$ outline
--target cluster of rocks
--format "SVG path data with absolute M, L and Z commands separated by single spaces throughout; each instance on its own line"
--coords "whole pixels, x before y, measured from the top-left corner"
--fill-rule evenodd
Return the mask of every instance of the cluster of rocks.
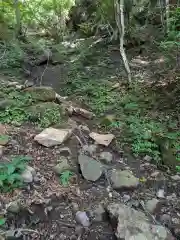
M 61 156 L 56 165 L 51 168 L 58 176 L 67 170 L 74 171 L 71 162 L 72 153 L 70 148 L 61 146 L 74 134 L 74 130 L 77 128 L 87 133 L 89 138 L 95 142 L 92 144 L 82 144 L 78 156 L 78 165 L 81 173 L 84 179 L 94 182 L 104 176 L 110 186 L 115 192 L 125 190 L 132 191 L 137 189 L 140 184 L 140 179 L 135 176 L 129 169 L 114 168 L 113 166 L 114 156 L 107 148 L 115 137 L 113 134 L 102 134 L 90 131 L 87 126 L 73 126 L 65 128 L 54 128 L 50 127 L 45 129 L 34 137 L 34 140 L 46 148 L 50 148 L 55 146 L 59 146 L 59 152 Z M 119 240 L 172 240 L 174 239 L 172 235 L 166 227 L 159 225 L 153 216 L 157 209 L 162 205 L 160 200 L 165 198 L 165 194 L 163 189 L 158 189 L 155 197 L 148 200 L 141 204 L 143 207 L 143 211 L 136 210 L 131 206 L 127 206 L 131 198 L 128 194 L 124 194 L 122 203 L 112 203 L 100 204 L 90 211 L 91 213 L 89 217 L 87 213 L 76 208 L 75 219 L 78 224 L 85 228 L 90 227 L 92 222 L 100 222 L 110 219 L 112 225 L 115 230 L 116 238 Z M 24 183 L 28 184 L 39 181 L 39 174 L 32 166 L 27 166 L 21 175 Z M 81 108 L 74 107 L 66 102 L 64 105 L 64 109 L 68 112 L 69 115 L 75 114 L 79 114 L 89 119 L 93 117 L 92 113 Z M 4 127 L 0 125 L 0 157 L 2 156 L 4 147 L 9 143 L 9 138 Z M 21 210 L 21 205 L 19 201 L 14 201 L 6 206 L 7 211 L 16 214 Z M 39 88 L 31 88 L 27 91 L 34 92 L 33 95 L 38 100 L 43 101 L 42 94 L 39 94 Z M 44 89 L 44 95 L 54 100 L 58 98 L 61 103 L 65 100 L 53 93 L 54 94 L 48 95 L 46 91 L 48 89 Z M 179 179 L 179 175 L 176 175 L 171 178 L 177 182 Z M 106 149 L 99 152 L 97 150 L 99 145 Z M 164 215 L 164 221 L 168 220 Z M 148 157 L 146 157 L 146 161 L 149 162 Z M 109 200 L 112 201 L 112 196 L 111 196 Z

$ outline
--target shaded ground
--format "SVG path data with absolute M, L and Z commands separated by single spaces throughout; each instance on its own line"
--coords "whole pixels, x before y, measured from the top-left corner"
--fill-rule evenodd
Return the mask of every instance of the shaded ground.
M 75 215 L 76 209 L 85 210 L 91 215 L 94 207 L 100 204 L 106 204 L 117 201 L 124 202 L 128 205 L 138 209 L 142 209 L 148 214 L 141 204 L 151 198 L 155 197 L 159 189 L 165 189 L 166 198 L 160 200 L 160 207 L 156 210 L 155 215 L 158 222 L 163 223 L 162 217 L 166 214 L 171 217 L 169 221 L 168 226 L 175 234 L 178 240 L 180 225 L 179 218 L 180 214 L 178 206 L 179 204 L 179 185 L 177 181 L 172 181 L 168 175 L 157 170 L 156 166 L 140 159 L 139 166 L 134 169 L 130 168 L 132 162 L 130 158 L 120 157 L 121 156 L 109 149 L 107 150 L 113 152 L 114 159 L 108 168 L 109 170 L 113 168 L 130 169 L 137 173 L 137 168 L 139 168 L 138 173 L 146 179 L 146 182 L 142 182 L 138 189 L 127 191 L 112 191 L 112 198 L 107 191 L 108 182 L 104 176 L 96 182 L 92 183 L 83 179 L 79 171 L 77 163 L 78 149 L 80 149 L 79 141 L 73 136 L 65 145 L 71 149 L 72 153 L 69 160 L 76 173 L 70 182 L 70 186 L 66 189 L 60 184 L 58 179 L 53 172 L 52 168 L 56 163 L 58 159 L 62 156 L 59 151 L 61 147 L 46 148 L 34 142 L 33 137 L 40 131 L 28 126 L 19 128 L 11 128 L 7 131 L 11 135 L 11 140 L 5 149 L 3 157 L 4 160 L 9 159 L 11 155 L 31 155 L 33 160 L 30 164 L 36 171 L 38 176 L 37 181 L 23 190 L 17 190 L 12 194 L 1 194 L 1 205 L 16 199 L 21 199 L 26 209 L 17 215 L 9 214 L 7 224 L 12 227 L 18 228 L 23 226 L 25 228 L 37 230 L 39 233 L 28 233 L 26 239 L 79 239 L 73 235 L 78 235 L 77 225 L 75 219 Z M 82 239 L 116 239 L 107 217 L 105 221 L 96 222 L 92 217 L 92 225 L 83 235 Z M 96 154 L 98 157 L 98 152 L 103 150 L 98 148 Z
M 77 163 L 78 153 L 82 147 L 76 137 L 74 136 L 63 145 L 68 147 L 72 151 L 69 161 L 75 173 L 68 188 L 63 187 L 60 183 L 58 178 L 54 173 L 52 169 L 53 167 L 61 157 L 60 148 L 62 147 L 45 148 L 34 141 L 34 136 L 41 130 L 30 125 L 18 127 L 10 127 L 7 133 L 11 136 L 11 140 L 4 150 L 3 157 L 5 161 L 12 155 L 28 155 L 32 156 L 32 162 L 29 163 L 37 172 L 38 178 L 36 182 L 27 186 L 22 190 L 17 190 L 10 194 L 1 194 L 0 198 L 2 205 L 16 199 L 21 199 L 26 209 L 17 215 L 9 214 L 6 228 L 17 228 L 22 227 L 35 230 L 38 232 L 27 233 L 24 239 L 72 239 L 105 240 L 116 239 L 112 228 L 108 218 L 97 222 L 92 217 L 92 224 L 90 228 L 86 230 L 80 238 L 75 219 L 75 213 L 77 210 L 77 204 L 79 210 L 86 210 L 91 216 L 94 207 L 100 204 L 106 204 L 117 201 L 125 203 L 133 208 L 143 210 L 152 220 L 168 227 L 177 239 L 180 239 L 180 233 L 179 184 L 180 179 L 173 180 L 171 177 L 174 173 L 169 170 L 169 173 L 163 172 L 148 160 L 142 157 L 135 158 L 129 153 L 125 153 L 122 149 L 119 143 L 119 135 L 122 134 L 121 129 L 112 129 L 117 136 L 116 140 L 107 148 L 98 147 L 96 157 L 98 158 L 100 152 L 104 150 L 113 154 L 113 160 L 107 167 L 109 173 L 113 169 L 131 169 L 135 175 L 141 179 L 140 185 L 137 189 L 126 191 L 118 191 L 112 190 L 112 197 L 107 190 L 109 183 L 106 176 L 102 176 L 97 182 L 90 182 L 85 180 L 82 176 Z M 69 95 L 72 100 L 90 108 L 96 111 L 98 117 L 92 121 L 85 121 L 79 117 L 73 118 L 77 124 L 89 125 L 90 130 L 99 131 L 104 131 L 98 128 L 101 116 L 107 113 L 113 113 L 122 116 L 121 108 L 117 108 L 120 101 L 118 97 L 125 91 L 124 85 L 121 81 L 124 74 L 124 70 L 117 51 L 108 50 L 105 52 L 103 48 L 94 52 L 88 56 L 86 52 L 80 52 L 79 56 L 81 64 L 77 61 L 72 62 L 77 53 L 73 54 L 61 64 L 55 65 L 51 65 L 48 61 L 43 65 L 34 67 L 28 79 L 32 82 L 35 78 L 42 79 L 42 85 L 52 86 L 59 93 L 63 95 Z M 157 68 L 157 63 L 159 70 L 165 64 L 156 57 L 151 55 L 149 60 L 149 53 L 144 52 L 141 56 L 136 56 L 131 62 L 133 75 L 139 80 L 146 80 L 147 86 L 154 77 L 154 73 Z M 152 198 L 158 198 L 160 204 L 154 214 L 149 214 L 144 207 L 143 203 Z M 165 198 L 160 198 L 156 197 L 159 189 L 164 189 Z M 115 83 L 121 83 L 114 92 L 109 91 Z M 87 134 L 83 136 L 89 144 L 94 144 Z M 100 52 L 103 56 L 103 61 L 97 57 Z M 159 117 L 159 112 L 156 112 L 155 118 Z

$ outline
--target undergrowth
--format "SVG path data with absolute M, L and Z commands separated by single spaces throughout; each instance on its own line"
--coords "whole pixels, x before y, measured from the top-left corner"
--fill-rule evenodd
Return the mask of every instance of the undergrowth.
M 23 181 L 21 175 L 22 173 L 25 169 L 27 165 L 27 161 L 31 160 L 31 158 L 24 156 L 16 156 L 18 157 L 14 157 L 11 162 L 2 164 L 0 164 L 0 191 L 2 192 L 6 192 L 11 191 L 16 188 L 22 187 L 23 183 Z
M 151 89 L 146 88 L 140 83 L 132 85 L 131 89 L 127 91 L 125 86 L 118 90 L 112 90 L 113 81 L 108 77 L 114 75 L 114 72 L 108 68 L 110 62 L 107 61 L 107 57 L 99 55 L 94 60 L 94 52 L 83 55 L 83 59 L 80 59 L 71 66 L 68 79 L 65 86 L 67 95 L 72 95 L 83 103 L 87 105 L 95 112 L 98 117 L 106 116 L 109 112 L 114 115 L 119 124 L 120 125 L 112 127 L 99 125 L 107 132 L 111 132 L 115 133 L 120 145 L 130 145 L 132 151 L 135 156 L 142 156 L 149 155 L 157 163 L 161 164 L 163 161 L 162 146 L 168 150 L 171 150 L 176 158 L 178 166 L 177 152 L 180 148 L 180 132 L 176 118 L 175 110 L 169 109 L 168 113 L 163 111 L 162 109 L 158 109 L 158 103 L 159 99 L 158 93 L 153 93 Z M 88 67 L 84 69 L 84 59 L 88 58 Z M 105 83 L 111 80 L 111 86 Z M 170 162 L 173 159 L 169 159 Z
M 21 69 L 21 65 L 24 54 L 24 52 L 17 41 L 13 42 L 15 43 L 11 42 L 6 43 L 0 42 L 0 57 L 1 55 L 0 67 L 1 73 L 3 72 L 8 74 L 11 75 L 17 75 L 20 73 Z
M 73 175 L 73 172 L 68 170 L 67 170 L 63 172 L 62 173 L 60 176 L 60 180 L 61 184 L 65 187 L 68 186 L 69 182 L 69 181 Z
M 1 92 L 2 96 L 0 98 L 0 119 L 2 123 L 6 123 L 16 125 L 20 125 L 23 123 L 27 122 L 31 122 L 31 123 L 39 126 L 40 127 L 47 127 L 53 124 L 59 123 L 62 122 L 62 114 L 59 108 L 54 105 L 50 103 L 50 105 L 43 103 L 37 105 L 31 97 L 31 95 L 27 93 L 17 91 L 12 88 L 1 88 Z

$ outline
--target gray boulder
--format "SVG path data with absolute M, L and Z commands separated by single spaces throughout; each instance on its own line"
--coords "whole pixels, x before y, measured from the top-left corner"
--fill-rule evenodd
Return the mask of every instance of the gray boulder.
M 102 167 L 101 163 L 95 160 L 94 159 L 83 154 L 80 154 L 78 158 L 78 163 L 79 161 L 81 171 L 84 178 L 90 181 L 95 181 L 99 179 L 101 177 L 102 173 Z
M 114 169 L 111 174 L 110 178 L 112 183 L 113 188 L 115 189 L 128 188 L 126 189 L 136 188 L 139 184 L 139 179 L 134 176 L 130 171 L 126 170 L 123 171 L 118 169 Z
M 107 210 L 112 221 L 113 224 L 114 222 L 116 227 L 117 225 L 116 234 L 117 240 L 174 240 L 174 239 L 170 232 L 164 227 L 159 225 L 155 225 L 151 223 L 149 219 L 143 212 L 135 210 L 123 204 L 119 204 L 113 203 L 107 207 Z

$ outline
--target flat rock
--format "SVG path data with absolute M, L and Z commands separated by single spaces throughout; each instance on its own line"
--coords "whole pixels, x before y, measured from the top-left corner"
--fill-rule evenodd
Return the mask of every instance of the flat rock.
M 76 213 L 75 218 L 77 223 L 78 223 L 85 227 L 89 227 L 90 225 L 90 221 L 86 213 L 86 212 L 79 211 L 77 212 Z
M 153 214 L 156 210 L 159 204 L 160 203 L 158 199 L 154 198 L 150 200 L 149 200 L 145 203 L 145 207 L 148 212 Z
M 101 152 L 100 157 L 100 159 L 106 163 L 108 163 L 112 162 L 113 156 L 110 152 Z
M 142 212 L 129 207 L 123 204 L 117 203 L 111 203 L 107 208 L 110 218 L 115 228 L 117 225 L 116 234 L 117 240 L 168 240 L 172 240 L 174 239 L 170 232 L 164 227 L 159 225 L 155 225 L 151 223 L 148 217 Z
M 139 179 L 134 176 L 130 171 L 126 170 L 122 171 L 117 169 L 114 169 L 111 174 L 111 176 L 110 176 L 113 188 L 116 189 L 126 188 L 128 189 L 135 188 L 137 187 L 139 183 Z
M 156 194 L 157 197 L 163 199 L 165 198 L 165 193 L 164 189 L 159 189 Z
M 102 167 L 101 163 L 100 163 L 92 158 L 82 154 L 80 154 L 78 158 L 78 163 L 79 161 L 81 171 L 84 178 L 90 181 L 95 181 L 99 179 L 101 177 L 102 173 Z
M 89 135 L 92 139 L 96 141 L 98 144 L 106 146 L 109 146 L 110 142 L 111 143 L 115 136 L 112 134 L 100 134 L 93 132 L 92 131 Z
M 53 147 L 51 146 L 59 145 L 66 141 L 71 135 L 72 134 L 72 130 L 70 129 L 62 129 L 48 128 L 44 130 L 43 130 L 40 134 L 36 135 L 34 139 L 36 141 L 40 144 L 46 147 Z
M 171 176 L 171 179 L 175 181 L 180 181 L 180 175 L 175 175 Z

